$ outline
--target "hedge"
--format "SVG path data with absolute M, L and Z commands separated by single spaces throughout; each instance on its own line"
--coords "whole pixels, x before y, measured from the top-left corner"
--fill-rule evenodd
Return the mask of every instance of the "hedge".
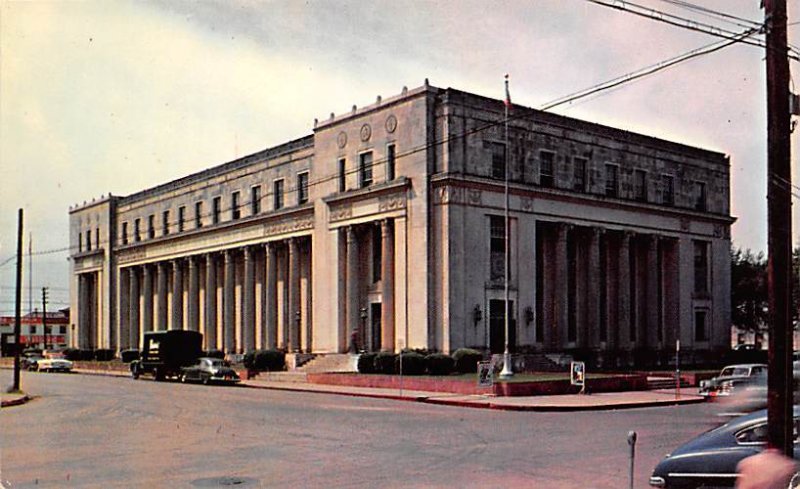
M 483 357 L 481 352 L 473 349 L 464 348 L 460 348 L 453 353 L 454 366 L 456 371 L 460 373 L 477 373 L 477 363 L 482 360 Z
M 224 359 L 225 355 L 223 351 L 214 349 L 215 350 L 208 350 L 203 353 L 203 356 L 211 358 Z
M 367 374 L 376 372 L 375 367 L 374 361 L 377 353 L 361 353 L 358 358 L 357 368 L 359 373 L 363 373 Z
M 98 349 L 93 351 L 93 356 L 94 360 L 101 361 L 109 361 L 114 359 L 115 355 L 115 351 L 111 349 Z
M 380 352 L 375 355 L 374 363 L 375 373 L 390 375 L 396 374 L 396 364 L 397 354 L 390 352 Z
M 257 350 L 246 354 L 245 354 L 243 363 L 247 369 L 261 371 L 278 371 L 285 370 L 285 353 L 278 350 Z
M 424 375 L 426 367 L 425 356 L 416 352 L 410 351 L 408 352 L 403 352 L 401 356 L 397 356 L 396 363 L 396 371 L 399 372 L 400 360 L 402 356 L 402 371 L 403 375 Z
M 454 359 L 448 355 L 440 353 L 435 353 L 425 356 L 426 371 L 431 375 L 448 375 L 452 373 L 455 363 Z
M 123 363 L 129 363 L 133 361 L 138 359 L 140 354 L 138 349 L 127 349 L 120 352 L 120 358 Z

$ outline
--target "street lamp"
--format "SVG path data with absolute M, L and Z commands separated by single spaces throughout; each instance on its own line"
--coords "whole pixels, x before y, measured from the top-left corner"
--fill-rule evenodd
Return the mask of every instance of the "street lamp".
M 361 328 L 361 344 L 362 350 L 366 350 L 364 343 L 366 338 L 366 321 L 368 316 L 366 307 L 362 307 L 360 310 Z
M 297 334 L 295 336 L 297 339 L 297 344 L 293 346 L 294 351 L 299 352 L 301 351 L 299 338 L 300 338 L 301 315 L 301 313 L 298 309 L 295 313 L 296 330 Z M 293 340 L 296 338 L 292 338 Z

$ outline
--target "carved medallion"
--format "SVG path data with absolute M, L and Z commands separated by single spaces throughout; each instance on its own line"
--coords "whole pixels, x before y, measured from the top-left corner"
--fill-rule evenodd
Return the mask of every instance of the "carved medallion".
M 388 133 L 392 133 L 396 130 L 397 126 L 397 120 L 395 116 L 394 115 L 390 115 L 386 120 L 385 126 Z
M 364 142 L 369 141 L 369 140 L 371 136 L 371 128 L 369 124 L 365 124 L 361 127 L 360 134 L 361 140 Z
M 340 132 L 337 138 L 337 142 L 338 146 L 340 149 L 345 147 L 347 143 L 347 137 L 346 133 L 344 131 Z
M 522 197 L 521 201 L 522 209 L 526 211 L 531 211 L 533 208 L 533 199 L 532 199 L 528 197 Z

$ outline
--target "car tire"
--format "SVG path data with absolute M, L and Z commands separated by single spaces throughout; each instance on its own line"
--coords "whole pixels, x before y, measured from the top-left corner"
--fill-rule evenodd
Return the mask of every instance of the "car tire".
M 794 474 L 794 475 L 790 480 L 787 489 L 796 489 L 800 488 L 800 472 L 798 472 Z
M 203 376 L 202 381 L 203 384 L 205 385 L 209 385 L 210 381 L 210 377 L 208 376 Z

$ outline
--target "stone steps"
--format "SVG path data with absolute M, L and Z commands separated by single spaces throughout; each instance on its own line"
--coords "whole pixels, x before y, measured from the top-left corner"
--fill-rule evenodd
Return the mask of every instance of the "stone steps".
M 297 371 L 307 373 L 342 372 L 352 372 L 356 371 L 355 365 L 357 357 L 349 354 L 319 354 L 312 360 L 297 368 Z

